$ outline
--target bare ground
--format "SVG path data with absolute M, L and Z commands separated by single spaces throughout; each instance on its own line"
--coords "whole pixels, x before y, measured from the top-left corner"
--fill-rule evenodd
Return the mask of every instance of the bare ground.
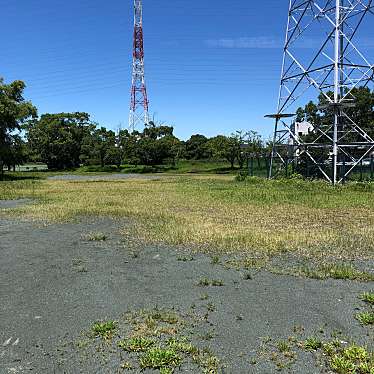
M 123 372 L 120 366 L 125 354 L 113 351 L 113 346 L 98 346 L 96 339 L 83 353 L 78 343 L 96 320 L 120 320 L 125 312 L 156 308 L 172 309 L 184 316 L 201 315 L 210 309 L 203 322 L 192 327 L 191 339 L 201 347 L 208 347 L 221 360 L 220 373 L 274 373 L 277 368 L 264 352 L 259 354 L 261 344 L 270 346 L 269 339 L 274 342 L 286 339 L 298 331 L 300 339 L 317 334 L 325 337 L 334 332 L 342 338 L 349 337 L 372 348 L 373 337 L 369 328 L 360 326 L 353 316 L 363 306 L 357 295 L 371 290 L 372 284 L 338 280 L 313 280 L 252 271 L 252 279 L 245 279 L 245 273 L 212 263 L 210 256 L 182 253 L 177 249 L 154 246 L 139 246 L 121 237 L 120 232 L 129 222 L 106 219 L 85 219 L 67 224 L 46 225 L 0 218 L 0 373 L 112 373 Z M 318 364 L 313 353 L 298 352 L 298 359 L 286 372 L 302 374 L 329 372 Z M 223 281 L 221 287 L 202 287 L 197 283 L 203 278 Z M 92 233 L 106 234 L 106 241 L 91 241 Z M 180 372 L 201 372 L 196 368 L 180 367 Z M 1 202 L 0 209 L 13 206 L 18 202 Z

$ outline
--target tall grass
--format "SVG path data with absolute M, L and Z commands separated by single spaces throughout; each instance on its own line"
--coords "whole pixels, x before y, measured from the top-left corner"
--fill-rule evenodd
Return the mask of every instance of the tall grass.
M 271 254 L 286 251 L 297 251 L 309 256 L 332 256 L 342 258 L 371 257 L 374 250 L 374 189 L 372 185 L 358 184 L 335 188 L 323 182 L 285 181 L 267 181 L 262 179 L 252 178 L 243 183 L 236 182 L 229 176 L 198 176 L 194 177 L 169 177 L 158 180 L 131 180 L 90 182 L 78 181 L 41 181 L 34 185 L 34 195 L 41 200 L 36 204 L 16 209 L 12 212 L 29 218 L 59 221 L 69 220 L 74 217 L 89 215 L 101 215 L 132 218 L 134 223 L 133 234 L 147 242 L 161 242 L 176 245 L 192 245 L 202 248 L 228 252 L 238 251 L 267 253 Z M 18 194 L 23 197 L 32 195 L 31 183 L 7 182 L 11 184 L 0 184 L 0 198 L 14 198 Z

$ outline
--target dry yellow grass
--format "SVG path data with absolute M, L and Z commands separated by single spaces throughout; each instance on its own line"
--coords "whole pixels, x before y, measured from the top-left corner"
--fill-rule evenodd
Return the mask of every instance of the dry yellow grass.
M 243 183 L 234 182 L 232 177 L 169 177 L 158 180 L 86 181 L 40 181 L 31 189 L 31 182 L 17 185 L 0 188 L 0 196 L 34 196 L 38 199 L 36 203 L 12 211 L 24 218 L 57 221 L 66 221 L 78 216 L 109 216 L 131 218 L 133 223 L 132 234 L 148 242 L 159 242 L 176 245 L 187 245 L 227 252 L 235 251 L 271 254 L 282 251 L 299 251 L 306 255 L 348 258 L 372 256 L 374 248 L 374 205 L 372 188 L 358 185 L 335 189 L 322 183 L 308 183 L 300 181 L 275 181 L 253 180 Z

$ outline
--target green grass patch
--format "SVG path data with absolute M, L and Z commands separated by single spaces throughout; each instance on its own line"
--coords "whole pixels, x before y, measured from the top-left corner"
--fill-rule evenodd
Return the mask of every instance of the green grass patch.
M 329 279 L 352 280 L 356 280 L 365 282 L 374 281 L 374 274 L 356 269 L 353 265 L 337 264 L 325 264 L 314 268 L 309 266 L 301 267 L 293 272 L 297 275 L 299 275 L 314 279 Z M 292 271 L 289 272 L 292 274 Z
M 150 339 L 142 337 L 133 337 L 135 338 L 131 338 L 123 340 L 118 343 L 118 346 L 128 352 L 143 352 L 150 348 L 150 347 L 154 345 L 154 341 Z
M 306 350 L 314 350 L 314 351 L 319 349 L 322 348 L 322 342 L 320 339 L 313 337 L 311 337 L 305 340 L 303 345 Z
M 147 368 L 154 369 L 166 368 L 177 367 L 181 363 L 182 359 L 176 351 L 172 349 L 165 349 L 160 347 L 156 347 L 149 350 L 140 358 L 140 367 L 143 369 Z
M 113 333 L 116 328 L 116 322 L 114 321 L 108 321 L 104 322 L 97 322 L 93 325 L 92 330 L 95 335 L 95 336 L 99 336 L 102 338 L 107 339 L 111 337 Z
M 368 351 L 365 347 L 363 347 L 353 344 L 345 348 L 333 349 L 328 356 L 329 364 L 331 369 L 335 372 L 339 374 L 372 374 L 374 371 L 374 357 L 373 353 Z
M 13 210 L 13 214 L 18 214 L 25 218 L 55 221 L 64 221 L 83 216 L 100 216 L 123 217 L 133 220 L 134 224 L 132 234 L 145 242 L 191 247 L 200 250 L 215 252 L 214 255 L 237 252 L 242 253 L 272 255 L 288 252 L 297 252 L 314 259 L 327 257 L 348 259 L 359 258 L 371 258 L 374 251 L 374 184 L 355 183 L 335 188 L 323 182 L 307 182 L 300 180 L 278 180 L 270 181 L 259 178 L 249 178 L 244 182 L 235 182 L 232 176 L 212 176 L 165 177 L 158 180 L 82 181 L 59 181 L 55 180 L 29 181 L 0 182 L 0 199 L 35 197 L 38 203 Z M 334 269 L 321 271 L 336 279 L 370 278 L 349 269 Z
M 107 236 L 106 234 L 100 232 L 97 232 L 93 233 L 89 233 L 87 236 L 87 240 L 90 241 L 106 241 L 108 237 Z
M 363 325 L 373 325 L 374 323 L 374 312 L 370 311 L 366 311 L 364 312 L 363 312 L 356 314 L 356 319 Z
M 372 292 L 366 292 L 361 295 L 360 294 L 360 299 L 365 302 L 371 305 L 374 305 L 374 293 Z

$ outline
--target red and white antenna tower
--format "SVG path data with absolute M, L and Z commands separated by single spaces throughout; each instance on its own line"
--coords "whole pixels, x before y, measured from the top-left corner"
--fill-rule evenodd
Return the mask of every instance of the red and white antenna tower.
M 129 122 L 129 127 L 132 132 L 139 126 L 141 127 L 149 123 L 148 105 L 149 105 L 147 94 L 145 79 L 144 62 L 143 30 L 142 0 L 134 0 L 134 29 L 133 52 L 132 77 L 131 100 Z

